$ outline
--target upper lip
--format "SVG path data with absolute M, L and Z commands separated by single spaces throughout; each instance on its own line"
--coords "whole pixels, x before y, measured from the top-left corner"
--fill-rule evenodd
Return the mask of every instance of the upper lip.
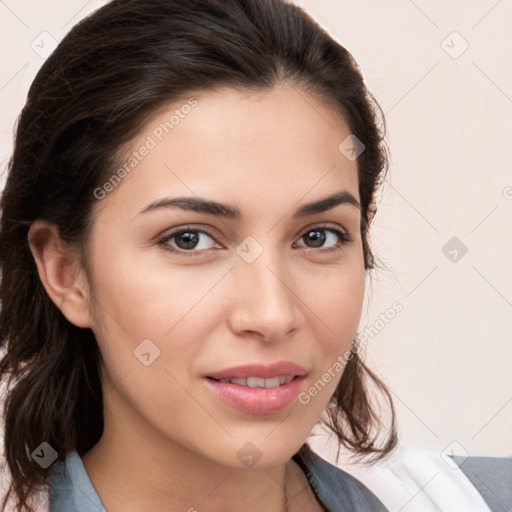
M 256 377 L 268 379 L 280 376 L 304 376 L 307 372 L 305 368 L 292 362 L 278 362 L 269 365 L 259 364 L 250 364 L 233 367 L 220 371 L 208 374 L 207 377 L 210 377 L 216 380 L 239 378 L 246 379 L 249 377 Z

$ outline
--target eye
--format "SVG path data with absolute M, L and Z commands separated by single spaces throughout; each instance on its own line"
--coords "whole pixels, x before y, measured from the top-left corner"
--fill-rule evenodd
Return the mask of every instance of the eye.
M 336 250 L 341 250 L 344 245 L 352 241 L 352 237 L 348 233 L 336 228 L 325 226 L 316 226 L 316 227 L 309 229 L 301 236 L 300 240 L 311 244 L 309 247 L 313 249 L 320 248 L 324 248 L 324 244 L 328 243 L 331 247 L 327 247 L 327 251 Z M 330 242 L 335 243 L 331 246 Z
M 192 228 L 182 228 L 167 234 L 158 240 L 158 244 L 163 246 L 170 251 L 188 255 L 192 255 L 197 251 L 205 251 L 211 247 L 207 239 L 213 241 L 213 237 L 203 230 Z

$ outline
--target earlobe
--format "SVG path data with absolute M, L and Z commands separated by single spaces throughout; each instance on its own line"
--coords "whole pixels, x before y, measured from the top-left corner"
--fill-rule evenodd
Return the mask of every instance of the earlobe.
M 90 297 L 88 285 L 85 273 L 82 268 L 76 251 L 71 250 L 61 239 L 57 227 L 53 224 L 43 220 L 36 220 L 31 226 L 28 233 L 28 242 L 38 270 L 39 277 L 46 291 L 51 299 L 70 322 L 76 326 L 84 328 L 91 327 L 90 302 Z

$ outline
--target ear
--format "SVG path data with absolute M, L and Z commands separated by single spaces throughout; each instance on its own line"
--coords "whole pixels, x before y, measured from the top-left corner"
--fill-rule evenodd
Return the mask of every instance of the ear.
M 61 240 L 58 229 L 55 225 L 43 220 L 36 220 L 31 226 L 28 233 L 29 246 L 35 261 L 40 279 L 46 291 L 51 299 L 70 322 L 76 326 L 84 328 L 91 327 L 90 299 L 89 287 L 85 273 L 82 267 L 77 253 L 70 248 Z

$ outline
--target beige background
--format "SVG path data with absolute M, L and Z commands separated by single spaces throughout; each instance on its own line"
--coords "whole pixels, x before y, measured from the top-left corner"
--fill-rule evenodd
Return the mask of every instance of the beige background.
M 512 75 L 511 40 L 512 2 L 504 0 L 476 1 L 349 0 L 297 0 L 357 58 L 367 83 L 386 113 L 392 159 L 389 179 L 384 188 L 373 236 L 376 251 L 391 270 L 378 272 L 360 329 L 368 335 L 367 362 L 385 379 L 393 393 L 398 410 L 402 443 L 441 452 L 448 448 L 458 454 L 512 456 L 512 386 L 511 368 L 512 296 L 512 239 L 511 234 L 512 200 L 511 147 L 512 136 Z M 74 23 L 105 2 L 78 0 L 43 2 L 35 0 L 0 0 L 0 162 L 3 182 L 12 143 L 13 126 L 29 86 L 54 40 L 60 40 Z M 397 300 L 404 309 L 386 324 L 378 320 Z

